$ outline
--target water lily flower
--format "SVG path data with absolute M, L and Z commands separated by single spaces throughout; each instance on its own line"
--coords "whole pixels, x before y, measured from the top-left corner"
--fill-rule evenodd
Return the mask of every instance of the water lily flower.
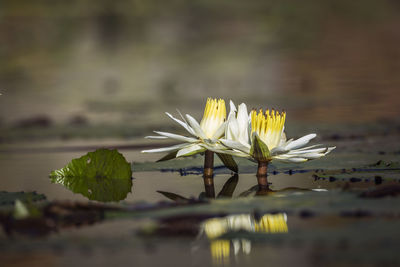
M 169 138 L 184 143 L 168 147 L 141 151 L 145 153 L 168 152 L 169 154 L 160 160 L 166 160 L 179 157 L 190 156 L 195 154 L 205 152 L 205 176 L 212 176 L 213 160 L 213 152 L 217 152 L 224 164 L 229 168 L 237 172 L 237 166 L 232 157 L 231 156 L 222 154 L 222 151 L 228 149 L 218 141 L 225 135 L 226 120 L 226 110 L 225 101 L 222 99 L 214 99 L 208 98 L 207 101 L 203 117 L 200 123 L 194 118 L 188 114 L 186 114 L 186 119 L 179 113 L 182 120 L 173 117 L 170 113 L 166 112 L 167 116 L 180 125 L 189 133 L 189 136 L 185 136 L 166 132 L 156 131 L 154 132 L 159 136 L 148 136 L 145 138 L 154 139 L 165 139 Z
M 287 162 L 303 162 L 325 156 L 336 147 L 320 147 L 320 145 L 314 145 L 306 147 L 310 140 L 316 137 L 316 134 L 312 133 L 295 140 L 293 139 L 287 140 L 284 130 L 284 126 L 286 117 L 286 112 L 280 112 L 273 110 L 266 110 L 264 113 L 261 108 L 258 113 L 255 109 L 248 116 L 246 104 L 241 104 L 238 111 L 229 116 L 226 130 L 225 139 L 220 140 L 229 150 L 224 152 L 236 156 L 245 157 L 258 162 L 258 169 L 257 176 L 266 176 L 268 162 L 272 160 L 277 160 Z

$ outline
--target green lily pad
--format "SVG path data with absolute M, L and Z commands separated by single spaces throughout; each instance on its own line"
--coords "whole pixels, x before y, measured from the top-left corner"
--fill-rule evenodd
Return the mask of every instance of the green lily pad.
M 132 182 L 131 178 L 132 174 L 131 167 L 122 154 L 120 154 L 117 150 L 99 149 L 94 152 L 90 152 L 78 159 L 74 159 L 62 169 L 53 171 L 50 175 L 51 182 L 61 184 L 75 193 L 79 193 L 90 199 L 104 202 L 113 201 L 119 201 L 125 199 L 128 193 L 131 192 Z

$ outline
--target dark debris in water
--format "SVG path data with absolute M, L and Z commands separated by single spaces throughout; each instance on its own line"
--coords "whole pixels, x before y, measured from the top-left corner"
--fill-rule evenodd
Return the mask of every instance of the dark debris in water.
M 390 196 L 398 196 L 400 193 L 400 185 L 392 184 L 394 185 L 390 185 L 382 186 L 377 188 L 371 189 L 373 190 L 366 191 L 360 194 L 360 197 L 367 198 L 380 198 Z
M 28 217 L 21 219 L 17 219 L 10 213 L 0 213 L 0 222 L 2 225 L 5 232 L 10 236 L 16 234 L 20 234 L 34 237 L 43 236 L 58 231 L 62 228 L 75 227 L 86 225 L 90 225 L 103 220 L 105 211 L 116 210 L 120 210 L 118 208 L 95 203 L 89 203 L 71 202 L 65 201 L 67 202 L 52 202 L 47 204 L 41 208 L 38 215 Z
M 23 192 L 25 191 L 17 192 L 12 192 L 0 191 L 0 206 L 13 205 L 17 199 L 18 199 L 22 201 L 32 201 L 30 202 L 42 201 L 46 200 L 46 196 L 42 194 L 38 194 L 37 192 Z

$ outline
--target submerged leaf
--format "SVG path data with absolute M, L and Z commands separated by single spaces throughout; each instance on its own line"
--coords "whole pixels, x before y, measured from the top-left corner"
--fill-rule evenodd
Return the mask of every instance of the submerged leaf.
M 132 174 L 131 167 L 124 157 L 117 150 L 99 149 L 94 152 L 90 152 L 78 159 L 74 159 L 62 169 L 53 171 L 50 175 L 50 178 L 53 183 L 58 183 L 63 185 L 67 188 L 75 193 L 79 193 L 85 196 L 91 200 L 96 200 L 105 202 L 110 201 L 119 201 L 125 199 L 128 193 L 131 192 L 132 182 L 131 178 Z
M 237 164 L 231 155 L 219 153 L 216 153 L 222 162 L 225 166 L 226 167 L 236 173 L 238 172 L 238 166 Z
M 253 138 L 252 145 L 250 151 L 250 155 L 255 159 L 259 161 L 269 161 L 270 159 L 270 152 L 266 144 L 262 141 L 258 135 L 257 133 L 253 134 Z

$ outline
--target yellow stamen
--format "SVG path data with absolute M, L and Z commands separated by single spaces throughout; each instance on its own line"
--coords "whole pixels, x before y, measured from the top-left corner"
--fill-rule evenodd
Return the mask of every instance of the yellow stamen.
M 230 249 L 230 241 L 228 240 L 213 240 L 210 245 L 212 260 L 213 258 L 214 263 L 218 265 L 223 264 L 229 263 Z
M 206 104 L 203 117 L 200 123 L 200 126 L 205 133 L 208 138 L 212 138 L 215 133 L 220 126 L 225 122 L 226 118 L 226 110 L 225 101 L 222 99 L 214 99 L 208 98 Z M 219 137 L 214 137 L 217 138 Z
M 286 233 L 288 232 L 288 228 L 286 220 L 286 215 L 282 213 L 277 213 L 279 214 L 268 214 L 264 215 L 258 223 L 255 223 L 255 232 L 274 233 Z
M 279 113 L 279 112 L 272 109 L 271 112 L 266 109 L 265 114 L 261 108 L 257 114 L 256 110 L 251 110 L 251 121 L 252 133 L 255 132 L 259 135 L 262 141 L 267 145 L 270 150 L 279 145 L 283 130 L 286 116 L 286 113 L 284 112 Z

